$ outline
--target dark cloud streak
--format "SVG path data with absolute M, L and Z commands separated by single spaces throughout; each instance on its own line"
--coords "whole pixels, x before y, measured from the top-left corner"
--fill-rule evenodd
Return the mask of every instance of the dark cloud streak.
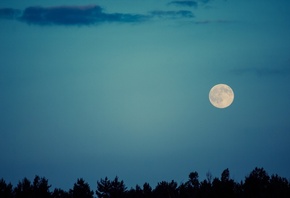
M 191 7 L 196 7 L 194 8 L 198 7 L 198 3 L 195 1 L 172 1 L 167 4 L 169 5 L 184 6 Z
M 239 21 L 224 20 L 201 20 L 203 21 L 199 21 L 193 22 L 196 24 L 225 24 L 236 23 Z
M 0 19 L 15 19 L 21 15 L 21 11 L 17 9 L 7 8 L 0 8 Z
M 70 6 L 48 7 L 49 8 L 43 7 L 29 7 L 24 10 L 23 14 L 20 18 L 20 20 L 25 22 L 29 24 L 46 25 L 89 25 L 96 24 L 104 22 L 109 22 L 132 23 L 137 23 L 146 20 L 147 17 L 144 15 L 133 14 L 111 13 L 113 14 L 104 13 L 102 7 L 95 5 L 91 5 L 87 6 Z
M 185 10 L 173 11 L 165 11 L 158 10 L 154 11 L 151 11 L 150 13 L 153 17 L 170 18 L 193 18 L 194 16 L 192 12 L 190 11 Z
M 11 19 L 15 19 L 28 24 L 45 26 L 52 25 L 77 26 L 85 26 L 98 24 L 107 22 L 126 23 L 139 23 L 147 21 L 153 18 L 171 19 L 184 18 L 190 18 L 194 17 L 193 12 L 186 10 L 170 11 L 166 11 L 158 10 L 152 11 L 146 14 L 137 14 L 115 13 L 108 13 L 104 12 L 103 8 L 97 5 L 88 5 L 84 6 L 66 6 L 44 7 L 39 6 L 29 7 L 25 8 L 23 12 L 22 11 L 10 8 L 4 8 L 0 9 L 0 18 Z

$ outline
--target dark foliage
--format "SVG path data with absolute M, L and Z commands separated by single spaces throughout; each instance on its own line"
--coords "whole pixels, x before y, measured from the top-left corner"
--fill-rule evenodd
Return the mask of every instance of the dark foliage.
M 77 183 L 75 183 L 72 190 L 70 190 L 70 194 L 72 198 L 93 198 L 93 196 L 94 192 L 90 190 L 90 187 L 88 183 L 86 183 L 83 179 L 79 179 L 78 178 Z
M 123 181 L 119 181 L 118 177 L 114 177 L 116 178 L 112 181 L 110 181 L 107 177 L 103 180 L 102 178 L 101 180 L 97 182 L 97 188 L 96 193 L 99 198 L 119 198 L 126 197 L 126 189 L 125 185 Z
M 12 187 L 13 188 L 12 184 L 8 183 L 10 184 L 6 184 L 6 183 L 3 178 L 2 180 L 1 178 L 0 183 L 0 197 L 11 198 L 13 197 L 13 191 Z
M 267 172 L 262 168 L 255 168 L 249 175 L 245 177 L 245 180 L 238 183 L 231 179 L 229 169 L 225 169 L 221 174 L 220 178 L 213 178 L 209 171 L 206 175 L 206 179 L 200 182 L 198 172 L 191 172 L 188 177 L 187 181 L 178 185 L 173 179 L 171 182 L 163 181 L 159 182 L 154 189 L 146 182 L 142 187 L 138 185 L 128 191 L 123 181 L 116 177 L 112 180 L 111 180 L 106 177 L 97 181 L 96 197 L 101 198 L 204 198 L 217 198 L 221 197 L 226 198 L 290 198 L 290 184 L 287 179 L 279 176 L 277 174 L 269 176 Z M 51 191 L 47 179 L 43 177 L 35 176 L 33 183 L 26 178 L 18 182 L 17 186 L 13 188 L 12 184 L 4 182 L 4 179 L 0 179 L 0 198 L 94 198 L 94 191 L 91 190 L 89 184 L 82 179 L 78 179 L 71 190 L 67 191 L 57 188 Z
M 159 182 L 153 192 L 154 196 L 154 197 L 159 198 L 169 198 L 167 197 L 173 198 L 177 198 L 178 196 L 178 189 L 177 191 L 178 184 L 174 181 L 172 180 L 171 182 L 167 182 L 165 181 Z

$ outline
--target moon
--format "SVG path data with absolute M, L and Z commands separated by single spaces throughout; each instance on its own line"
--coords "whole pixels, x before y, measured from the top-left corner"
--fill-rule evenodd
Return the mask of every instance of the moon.
M 225 84 L 218 84 L 214 86 L 213 86 L 210 91 L 209 94 L 209 98 L 210 102 L 214 107 L 219 108 L 225 108 L 231 105 L 234 99 L 234 93 L 231 87 Z

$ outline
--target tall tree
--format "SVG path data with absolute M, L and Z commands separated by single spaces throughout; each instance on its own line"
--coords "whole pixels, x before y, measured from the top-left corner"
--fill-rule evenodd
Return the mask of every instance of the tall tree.
M 101 179 L 100 181 L 97 181 L 97 188 L 96 193 L 99 198 L 110 198 L 111 181 L 110 183 L 110 181 L 106 176 L 105 179 Z
M 179 189 L 179 196 L 183 198 L 196 197 L 198 193 L 200 185 L 199 178 L 198 180 L 199 176 L 198 174 L 195 170 L 195 172 L 191 172 L 188 177 L 188 181 L 183 184 L 180 185 L 178 189 Z
M 286 178 L 283 178 L 279 176 L 276 174 L 277 175 L 272 175 L 270 179 L 269 190 L 269 194 L 271 197 L 288 198 L 290 197 L 290 184 Z
M 149 183 L 145 182 L 143 185 L 143 191 L 142 189 L 143 193 L 144 198 L 148 198 L 152 196 L 152 189 Z
M 30 181 L 25 177 L 22 181 L 19 181 L 19 182 L 15 188 L 14 190 L 15 198 L 24 198 L 33 197 L 33 187 Z
M 124 197 L 125 191 L 126 193 L 126 188 L 124 183 L 122 179 L 120 182 L 117 176 L 116 176 L 114 180 L 111 183 L 111 198 L 117 198 Z
M 71 198 L 70 194 L 67 192 L 59 188 L 55 188 L 51 195 L 52 198 Z
M 118 179 L 117 175 L 113 181 L 110 181 L 107 177 L 103 180 L 102 178 L 101 180 L 97 182 L 97 188 L 96 193 L 99 198 L 120 198 L 124 197 L 126 192 L 126 188 L 124 183 L 123 180 L 119 181 L 119 177 Z
M 90 187 L 88 183 L 87 183 L 81 178 L 82 179 L 78 179 L 76 183 L 74 184 L 73 189 L 70 190 L 70 195 L 71 193 L 72 198 L 93 198 L 93 196 L 94 192 L 90 190 Z
M 198 180 L 199 176 L 198 174 L 195 170 L 195 172 L 191 172 L 189 175 L 189 179 L 188 181 L 189 185 L 193 187 L 194 189 L 198 189 L 200 184 L 199 182 L 199 178 Z
M 270 178 L 266 171 L 262 168 L 258 168 L 256 167 L 250 174 L 249 176 L 245 178 L 244 189 L 245 196 L 250 197 L 267 197 L 268 193 L 269 182 Z
M 154 197 L 163 198 L 174 198 L 178 197 L 178 191 L 177 186 L 178 186 L 176 182 L 172 180 L 171 182 L 167 182 L 165 181 L 159 182 L 153 192 L 154 192 Z
M 213 196 L 214 195 L 218 197 L 228 198 L 232 198 L 235 197 L 235 182 L 231 179 L 230 178 L 230 174 L 229 169 L 226 169 L 222 172 L 220 180 L 217 178 L 214 179 L 212 183 Z
M 49 198 L 51 194 L 49 190 L 49 188 L 52 186 L 48 184 L 48 180 L 44 177 L 40 178 L 40 177 L 36 175 L 33 181 L 33 186 L 32 184 L 33 192 L 33 196 L 36 198 L 40 198 L 38 197 L 45 198 Z
M 3 198 L 12 198 L 13 196 L 13 192 L 12 185 L 11 183 L 7 184 L 6 183 L 3 178 L 0 181 L 0 197 Z

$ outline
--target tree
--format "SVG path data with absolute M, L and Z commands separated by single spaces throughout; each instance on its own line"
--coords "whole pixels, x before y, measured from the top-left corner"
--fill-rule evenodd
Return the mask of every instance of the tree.
M 230 179 L 230 173 L 228 168 L 224 170 L 221 175 L 221 181 L 224 182 L 228 182 Z
M 140 186 L 138 185 L 137 184 L 135 188 L 136 189 L 132 188 L 128 191 L 127 190 L 126 197 L 127 198 L 143 198 L 143 192 Z
M 143 185 L 143 194 L 144 198 L 148 198 L 152 196 L 152 189 L 150 185 L 150 184 L 145 182 Z
M 71 193 L 72 198 L 93 198 L 93 196 L 94 192 L 90 190 L 90 187 L 88 183 L 87 183 L 81 178 L 82 179 L 78 179 L 76 183 L 74 185 L 72 190 L 70 190 L 70 195 Z
M 235 182 L 231 179 L 230 178 L 230 174 L 229 169 L 225 169 L 222 173 L 221 175 L 221 179 L 215 178 L 212 183 L 213 196 L 214 195 L 218 197 L 229 198 L 235 197 Z
M 188 181 L 189 185 L 193 187 L 194 189 L 198 189 L 200 184 L 198 179 L 199 177 L 198 173 L 196 172 L 191 172 L 189 175 L 189 179 Z
M 158 183 L 154 191 L 154 197 L 163 198 L 169 198 L 167 197 L 173 198 L 178 197 L 177 183 L 176 182 L 172 180 L 173 181 L 169 182 L 163 181 Z
M 105 179 L 101 179 L 101 180 L 97 182 L 97 188 L 96 193 L 99 198 L 110 198 L 111 181 L 110 183 L 110 181 L 106 176 Z
M 199 193 L 199 197 L 211 197 L 212 193 L 212 187 L 213 179 L 212 179 L 213 177 L 210 171 L 209 170 L 206 174 L 206 179 L 203 180 L 200 184 Z
M 24 198 L 33 197 L 33 187 L 30 181 L 25 177 L 22 181 L 19 181 L 19 182 L 15 188 L 14 190 L 15 198 Z
M 256 167 L 250 174 L 249 176 L 245 178 L 244 188 L 244 192 L 246 197 L 267 197 L 268 193 L 268 188 L 270 183 L 269 180 L 270 178 L 266 171 L 262 168 L 258 168 Z
M 207 182 L 209 184 L 213 183 L 212 182 L 212 177 L 213 177 L 211 172 L 209 170 L 206 174 Z
M 51 195 L 52 198 L 70 198 L 70 194 L 67 192 L 59 188 L 55 188 Z
M 270 179 L 269 190 L 269 196 L 272 197 L 276 197 L 283 198 L 290 197 L 290 185 L 287 179 L 281 177 L 276 174 L 277 175 L 272 175 Z
M 193 197 L 197 197 L 198 196 L 199 186 L 200 188 L 200 183 L 198 179 L 198 177 L 199 177 L 197 172 L 192 172 L 189 174 L 189 178 L 188 181 L 183 184 L 180 185 L 178 189 L 179 191 L 179 196 L 183 198 Z
M 124 183 L 122 179 L 122 181 L 119 181 L 118 177 L 116 176 L 114 180 L 111 183 L 111 198 L 118 198 L 123 197 L 125 192 L 126 192 L 126 188 Z
M 33 194 L 35 198 L 40 198 L 38 197 L 45 198 L 49 198 L 51 194 L 49 190 L 49 189 L 51 186 L 52 185 L 48 185 L 48 180 L 45 178 L 44 177 L 40 178 L 40 177 L 36 175 L 34 179 L 32 189 L 33 187 Z
M 113 181 L 110 181 L 107 177 L 103 180 L 102 178 L 101 180 L 97 182 L 97 188 L 96 193 L 99 198 L 121 198 L 125 196 L 126 189 L 125 185 L 123 181 L 119 181 L 117 175 Z
M 3 198 L 12 198 L 13 196 L 12 184 L 11 183 L 7 184 L 6 183 L 3 178 L 0 181 L 0 197 Z
M 206 177 L 201 183 L 197 172 L 192 172 L 190 173 L 186 182 L 179 185 L 173 180 L 170 182 L 163 181 L 158 183 L 153 190 L 149 184 L 150 183 L 144 183 L 143 187 L 137 185 L 133 188 L 127 191 L 124 182 L 116 176 L 112 181 L 107 178 L 98 180 L 96 193 L 99 198 L 210 198 L 215 197 L 231 198 L 235 197 L 240 198 L 270 198 L 274 197 L 285 198 L 290 198 L 290 181 L 285 178 L 278 176 L 277 174 L 270 177 L 264 169 L 256 167 L 250 174 L 246 176 L 244 180 L 238 183 L 231 179 L 229 169 L 225 169 L 221 174 L 220 178 L 213 178 L 210 172 L 206 173 Z M 53 192 L 49 190 L 51 186 L 46 178 L 40 177 L 36 175 L 32 183 L 26 177 L 18 183 L 14 189 L 11 183 L 7 184 L 4 179 L 0 179 L 0 198 L 93 198 L 94 193 L 83 179 L 79 179 L 68 192 L 58 188 L 55 188 Z
M 222 197 L 226 198 L 227 197 L 235 197 L 235 189 L 236 185 L 233 179 L 230 179 L 230 172 L 228 168 L 224 170 L 221 175 L 221 187 Z

